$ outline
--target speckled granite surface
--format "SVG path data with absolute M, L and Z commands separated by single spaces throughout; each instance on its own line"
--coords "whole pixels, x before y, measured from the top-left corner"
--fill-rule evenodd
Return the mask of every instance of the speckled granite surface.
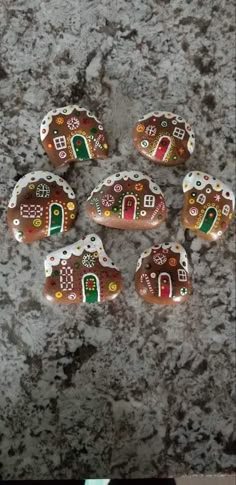
M 0 376 L 0 473 L 3 478 L 57 479 L 90 476 L 136 477 L 225 472 L 233 471 L 235 460 L 233 453 L 233 426 L 236 395 L 233 389 L 234 375 L 234 276 L 232 266 L 234 246 L 232 225 L 224 240 L 210 245 L 180 228 L 179 213 L 183 201 L 181 181 L 188 168 L 198 168 L 219 176 L 234 185 L 234 142 L 232 134 L 234 127 L 234 84 L 232 78 L 234 46 L 234 1 L 166 1 L 48 0 L 2 0 L 0 7 L 1 19 L 1 52 L 0 85 L 1 112 L 0 165 L 2 215 L 0 269 L 1 273 Z M 33 169 L 53 169 L 39 144 L 39 125 L 42 117 L 50 108 L 78 101 L 99 115 L 107 128 L 111 147 L 110 157 L 106 162 L 71 165 L 65 176 L 76 191 L 81 207 L 76 226 L 70 233 L 46 239 L 29 247 L 18 244 L 8 235 L 5 219 L 5 209 L 12 188 L 19 177 Z M 89 231 L 96 231 L 103 239 L 106 250 L 124 273 L 125 291 L 115 302 L 96 306 L 53 307 L 41 296 L 44 279 L 43 259 L 48 252 L 74 241 Z M 165 193 L 169 210 L 169 219 L 157 230 L 146 232 L 122 232 L 97 226 L 85 216 L 84 203 L 86 197 L 99 180 L 113 172 L 129 168 L 144 169 L 156 178 Z M 139 253 L 154 243 L 176 239 L 184 244 L 190 255 L 194 290 L 192 298 L 185 306 L 173 308 L 149 306 L 136 296 L 132 279 Z M 153 108 L 177 112 L 187 118 L 196 130 L 197 148 L 187 167 L 168 169 L 156 166 L 141 157 L 134 149 L 130 134 L 136 118 Z

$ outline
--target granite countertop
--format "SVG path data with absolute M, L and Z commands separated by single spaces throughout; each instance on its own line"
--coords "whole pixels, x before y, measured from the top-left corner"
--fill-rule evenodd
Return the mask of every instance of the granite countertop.
M 234 1 L 126 0 L 79 0 L 2 0 L 0 7 L 1 31 L 0 100 L 1 104 L 0 173 L 1 224 L 0 229 L 1 314 L 0 321 L 0 474 L 3 479 L 51 479 L 105 476 L 136 478 L 186 474 L 231 473 L 235 465 L 233 426 L 236 395 L 234 389 L 234 276 L 233 272 L 234 228 L 232 224 L 224 239 L 216 243 L 208 243 L 185 231 L 180 224 L 180 210 L 183 202 L 182 179 L 189 169 L 207 171 L 234 186 L 234 85 L 232 77 L 234 46 Z M 107 128 L 111 149 L 108 161 L 72 164 L 62 172 L 77 193 L 81 210 L 75 228 L 68 233 L 45 239 L 30 246 L 18 244 L 7 231 L 5 208 L 16 180 L 30 170 L 53 169 L 39 141 L 39 125 L 43 116 L 50 108 L 77 102 L 99 115 Z M 47 253 L 75 241 L 88 232 L 95 232 L 102 237 L 106 251 L 122 270 L 125 290 L 113 303 L 86 306 L 54 307 L 45 301 L 42 292 L 44 281 L 43 261 Z M 165 193 L 169 212 L 168 220 L 156 230 L 144 232 L 126 232 L 98 226 L 86 217 L 84 207 L 86 198 L 96 183 L 115 171 L 137 168 L 153 175 Z M 155 243 L 175 240 L 182 242 L 189 253 L 194 292 L 187 304 L 170 308 L 146 304 L 135 293 L 133 279 L 137 259 L 142 251 Z M 131 137 L 132 128 L 138 117 L 153 109 L 162 109 L 179 113 L 193 125 L 197 140 L 196 151 L 185 167 L 173 168 L 158 167 L 144 159 L 134 148 Z

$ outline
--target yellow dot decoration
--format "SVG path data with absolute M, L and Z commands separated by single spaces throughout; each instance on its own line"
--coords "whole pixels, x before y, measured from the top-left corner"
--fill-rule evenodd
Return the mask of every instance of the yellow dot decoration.
M 106 149 L 108 148 L 108 146 L 105 142 L 105 144 L 103 144 L 103 148 Z
M 40 219 L 34 219 L 33 221 L 33 225 L 36 227 L 40 227 L 42 224 L 42 220 Z
M 59 210 L 57 209 L 56 208 L 53 212 L 53 214 L 57 216 L 58 214 L 59 216 Z
M 70 219 L 75 219 L 75 214 L 70 214 Z
M 135 185 L 135 190 L 140 191 L 144 190 L 143 189 L 143 184 L 139 183 Z
M 109 287 L 109 291 L 114 292 L 117 290 L 117 284 L 113 282 L 110 283 L 108 289 Z
M 142 124 L 138 124 L 136 128 L 137 132 L 143 132 L 145 130 L 145 126 Z
M 233 216 L 233 213 L 230 213 L 229 216 L 229 220 L 231 220 Z
M 107 211 L 104 211 L 104 215 L 107 217 L 109 217 L 111 213 L 109 210 L 105 210 Z
M 189 198 L 189 204 L 194 204 L 195 200 L 191 198 L 190 200 Z
M 62 292 L 56 292 L 55 295 L 55 297 L 59 299 L 62 298 L 63 295 Z
M 72 202 L 68 202 L 67 204 L 67 208 L 70 210 L 74 210 L 75 208 L 75 204 Z
M 57 125 L 58 123 L 59 125 L 64 123 L 64 118 L 60 116 L 58 117 L 57 117 L 55 121 L 56 121 Z
M 98 256 L 98 252 L 94 252 L 93 255 L 95 258 L 98 258 L 99 254 Z
M 29 184 L 29 189 L 32 190 L 36 187 L 35 186 L 34 184 Z

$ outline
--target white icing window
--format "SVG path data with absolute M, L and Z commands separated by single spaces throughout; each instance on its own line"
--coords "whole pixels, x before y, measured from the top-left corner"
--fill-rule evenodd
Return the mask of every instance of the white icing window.
M 155 203 L 155 196 L 153 195 L 145 195 L 144 198 L 144 207 L 154 207 Z
M 230 206 L 226 204 L 226 205 L 223 206 L 222 213 L 223 214 L 226 216 L 228 216 L 228 215 L 230 211 Z
M 206 196 L 203 194 L 199 194 L 197 198 L 197 201 L 198 203 L 203 205 L 204 204 L 206 200 Z
M 66 148 L 67 144 L 66 146 L 66 140 L 65 136 L 58 136 L 60 137 L 56 137 L 53 139 L 54 145 L 56 149 L 56 150 L 60 150 Z
M 183 140 L 185 134 L 185 130 L 181 129 L 177 127 L 176 126 L 173 132 L 173 136 L 179 139 Z
M 31 205 L 21 204 L 20 209 L 20 215 L 24 218 L 33 218 L 42 217 L 43 213 L 43 207 L 39 206 L 41 205 L 37 205 L 29 204 Z
M 69 291 L 73 289 L 73 270 L 71 267 L 67 266 L 60 269 L 60 288 L 64 291 Z
M 40 184 L 37 186 L 36 193 L 36 197 L 43 197 L 48 198 L 50 195 L 50 189 L 48 185 L 44 184 Z
M 181 281 L 187 281 L 187 274 L 185 270 L 183 269 L 178 269 L 178 280 Z

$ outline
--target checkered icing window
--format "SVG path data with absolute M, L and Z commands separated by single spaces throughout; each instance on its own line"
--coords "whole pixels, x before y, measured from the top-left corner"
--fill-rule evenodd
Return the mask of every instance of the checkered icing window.
M 203 194 L 199 194 L 197 198 L 197 202 L 203 205 L 204 204 L 206 200 L 206 196 Z
M 177 127 L 175 127 L 173 134 L 173 136 L 179 139 L 183 140 L 185 134 L 185 130 L 181 129 Z
M 63 291 L 72 290 L 73 288 L 73 270 L 71 267 L 67 266 L 60 269 L 60 287 L 62 290 Z
M 187 281 L 187 274 L 185 270 L 183 269 L 178 269 L 178 280 L 181 281 Z
M 24 218 L 33 218 L 42 217 L 43 213 L 43 207 L 42 207 L 39 205 L 35 205 L 31 204 L 27 205 L 25 204 L 21 204 L 20 209 L 20 215 Z
M 56 150 L 60 150 L 66 148 L 67 144 L 66 146 L 66 140 L 65 136 L 58 136 L 60 137 L 56 137 L 53 139 L 54 145 L 56 149 Z
M 155 196 L 151 195 L 145 195 L 144 198 L 144 207 L 154 207 L 155 203 Z
M 230 206 L 226 204 L 226 205 L 223 206 L 222 212 L 225 216 L 229 216 L 228 215 L 230 211 Z
M 36 197 L 44 197 L 46 198 L 50 196 L 50 189 L 48 185 L 44 184 L 40 184 L 37 186 L 36 193 Z

